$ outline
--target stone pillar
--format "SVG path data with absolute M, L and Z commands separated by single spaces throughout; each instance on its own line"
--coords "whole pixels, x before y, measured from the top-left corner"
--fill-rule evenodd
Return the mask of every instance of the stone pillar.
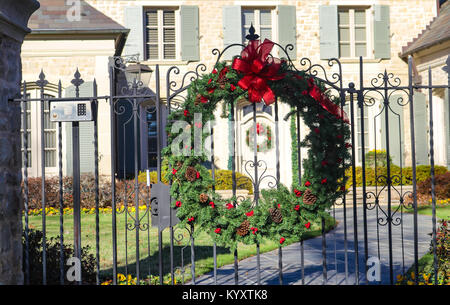
M 20 109 L 20 105 L 12 103 L 8 99 L 19 97 L 22 72 L 21 61 L 21 46 L 25 35 L 31 31 L 27 27 L 29 18 L 33 12 L 39 8 L 39 3 L 35 0 L 1 0 L 0 11 L 0 284 L 23 284 L 22 259 L 22 202 L 20 186 L 21 182 L 21 168 Z

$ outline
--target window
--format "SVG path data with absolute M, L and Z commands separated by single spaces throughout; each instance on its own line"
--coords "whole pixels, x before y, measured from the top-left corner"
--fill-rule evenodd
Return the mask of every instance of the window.
M 55 122 L 50 121 L 50 114 L 49 101 L 44 101 L 44 139 L 45 161 L 46 167 L 56 167 L 56 133 L 57 131 Z M 49 98 L 54 96 L 44 94 L 44 98 Z
M 272 116 L 272 107 L 264 104 L 265 103 L 258 103 L 256 106 L 256 112 L 259 113 L 263 113 L 263 112 L 271 116 Z M 245 116 L 249 114 L 253 114 L 253 104 L 249 105 L 247 105 L 243 107 L 243 115 Z
M 27 145 L 25 148 L 24 137 L 24 132 L 23 125 L 22 123 L 21 132 L 21 147 L 22 155 L 23 157 L 24 149 L 26 149 L 27 153 L 27 163 L 28 167 L 32 167 L 32 151 L 31 147 L 32 135 L 31 114 L 31 102 L 25 102 L 25 107 L 22 107 L 21 115 L 21 119 L 23 118 L 23 114 L 25 110 L 26 111 L 27 131 Z M 22 156 L 22 167 L 26 166 L 25 165 L 25 160 Z M 30 94 L 27 94 L 26 98 L 28 99 L 30 98 Z
M 368 48 L 369 50 L 368 41 L 368 23 L 367 21 L 368 9 L 364 8 L 339 8 L 338 15 L 339 37 L 339 57 L 346 58 L 353 58 L 361 56 L 368 57 Z
M 242 27 L 243 35 L 242 35 L 244 44 L 246 40 L 245 36 L 249 33 L 249 29 L 252 24 L 255 29 L 255 33 L 259 35 L 262 42 L 266 38 L 274 41 L 273 34 L 272 9 L 256 9 L 242 8 Z
M 148 9 L 145 13 L 145 22 L 146 26 L 145 31 L 146 42 L 145 46 L 146 60 L 169 60 L 177 59 L 176 28 L 176 10 L 172 9 Z
M 23 123 L 21 127 L 21 147 L 22 157 L 25 149 L 27 153 L 29 175 L 34 177 L 41 175 L 41 148 L 44 147 L 44 153 L 46 172 L 52 174 L 56 172 L 57 162 L 58 162 L 57 153 L 57 126 L 55 122 L 50 121 L 50 114 L 49 101 L 44 101 L 43 118 L 43 127 L 41 124 L 41 103 L 38 101 L 33 101 L 29 102 L 25 102 L 25 107 L 21 108 L 22 117 L 25 110 L 26 111 L 27 125 L 26 136 L 27 134 L 27 144 L 25 148 L 24 137 Z M 40 98 L 40 90 L 36 89 L 31 89 L 27 95 L 27 99 L 34 98 Z M 44 94 L 44 98 L 49 98 L 54 97 L 54 95 Z M 41 131 L 44 135 L 44 144 L 41 143 Z M 26 165 L 24 159 L 22 161 L 22 166 Z

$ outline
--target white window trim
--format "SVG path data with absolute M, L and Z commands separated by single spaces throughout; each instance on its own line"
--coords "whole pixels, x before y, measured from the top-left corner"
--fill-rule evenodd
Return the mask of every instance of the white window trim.
M 179 63 L 181 64 L 186 63 L 181 60 L 181 28 L 180 24 L 181 18 L 180 13 L 180 9 L 179 5 L 175 6 L 169 6 L 167 4 L 162 6 L 154 5 L 144 6 L 144 13 L 150 10 L 157 10 L 158 18 L 158 59 L 145 59 L 143 62 L 151 64 L 161 64 L 159 63 L 174 64 Z M 175 14 L 175 59 L 164 59 L 163 56 L 163 10 L 174 10 Z M 147 56 L 147 25 L 146 21 L 144 25 L 145 45 L 145 56 Z
M 30 177 L 42 177 L 41 164 L 41 148 L 44 143 L 41 143 L 41 127 L 41 103 L 36 101 L 32 101 L 30 105 L 30 126 L 27 126 L 27 129 L 31 129 L 31 143 L 28 143 L 31 149 L 31 167 L 27 168 L 29 178 Z M 50 176 L 58 174 L 59 155 L 58 152 L 58 145 L 59 131 L 57 126 L 55 126 L 55 135 L 56 139 L 55 144 L 55 149 L 50 149 L 55 151 L 55 166 L 50 167 L 48 166 L 45 167 L 45 174 Z M 30 94 L 30 98 L 40 98 L 40 89 L 34 88 L 26 91 Z M 44 93 L 52 96 L 56 96 L 54 91 L 49 90 L 45 90 Z M 23 157 L 23 147 L 21 147 L 21 153 Z M 21 131 L 23 131 L 23 126 L 21 126 Z M 20 137 L 24 137 L 22 133 Z M 23 166 L 21 170 L 24 170 Z

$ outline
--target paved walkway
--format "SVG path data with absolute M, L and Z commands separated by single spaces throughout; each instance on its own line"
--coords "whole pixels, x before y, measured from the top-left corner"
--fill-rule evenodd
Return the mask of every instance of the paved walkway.
M 355 284 L 356 275 L 353 207 L 347 207 L 346 211 L 347 225 L 347 246 L 344 241 L 344 212 L 342 208 L 335 208 L 335 216 L 339 223 L 336 229 L 328 233 L 326 237 L 327 278 L 325 283 L 330 285 L 337 284 Z M 399 223 L 397 217 L 403 217 L 401 224 L 396 226 L 392 225 L 392 248 L 394 283 L 397 275 L 407 270 L 414 263 L 413 214 L 397 213 L 394 217 L 395 222 Z M 368 258 L 380 256 L 381 282 L 370 282 L 370 284 L 390 284 L 389 263 L 388 226 L 378 225 L 377 233 L 377 217 L 383 217 L 382 224 L 386 224 L 384 214 L 379 210 L 378 215 L 375 209 L 367 211 L 368 245 Z M 304 262 L 305 284 L 320 285 L 324 283 L 323 273 L 322 244 L 322 237 L 318 237 L 304 241 Z M 302 284 L 301 265 L 300 243 L 296 243 L 282 248 L 283 266 L 283 284 Z M 279 285 L 278 250 L 276 250 L 260 255 L 261 285 Z M 419 230 L 418 235 L 419 258 L 428 251 L 430 243 L 430 236 L 432 225 L 430 216 L 418 215 Z M 239 262 L 239 285 L 255 285 L 257 280 L 256 257 L 252 257 Z M 364 257 L 364 244 L 363 211 L 361 206 L 357 208 L 357 221 L 359 268 L 360 283 L 365 284 Z M 234 264 L 225 266 L 217 270 L 217 285 L 234 285 Z M 196 284 L 205 285 L 214 284 L 213 272 L 197 278 Z

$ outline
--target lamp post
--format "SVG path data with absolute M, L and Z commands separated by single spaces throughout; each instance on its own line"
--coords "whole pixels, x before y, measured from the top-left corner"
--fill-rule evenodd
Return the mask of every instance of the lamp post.
M 132 85 L 137 87 L 142 86 L 147 86 L 150 82 L 151 76 L 153 71 L 149 66 L 139 63 L 129 64 L 125 69 L 125 75 L 127 82 L 132 84 Z
M 138 119 L 140 116 L 140 112 L 139 107 L 140 103 L 137 96 L 139 87 L 147 87 L 150 81 L 153 70 L 149 66 L 139 63 L 134 63 L 129 65 L 125 69 L 125 76 L 128 84 L 131 84 L 131 88 L 133 97 L 134 130 L 134 165 L 135 183 L 134 187 L 135 197 L 135 218 L 136 240 L 136 245 L 139 244 L 139 233 L 140 229 L 139 216 L 139 184 L 138 180 L 139 170 L 138 151 L 139 147 L 138 132 Z M 140 259 L 139 247 L 137 246 L 136 249 L 136 271 L 137 283 L 141 282 L 140 281 L 139 267 Z

